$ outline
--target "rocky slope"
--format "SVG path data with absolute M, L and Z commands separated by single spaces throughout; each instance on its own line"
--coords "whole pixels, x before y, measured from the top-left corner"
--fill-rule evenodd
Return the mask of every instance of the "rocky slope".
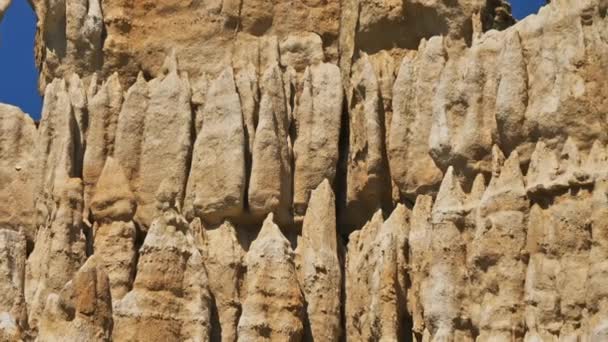
M 607 341 L 608 335 L 608 24 L 606 0 L 555 0 L 527 19 L 515 24 L 506 1 L 365 0 L 319 1 L 144 1 L 100 0 L 32 1 L 39 20 L 35 49 L 44 99 L 42 118 L 38 125 L 16 107 L 0 104 L 0 290 L 0 339 L 8 341 L 502 341 Z M 0 17 L 8 3 L 0 1 Z

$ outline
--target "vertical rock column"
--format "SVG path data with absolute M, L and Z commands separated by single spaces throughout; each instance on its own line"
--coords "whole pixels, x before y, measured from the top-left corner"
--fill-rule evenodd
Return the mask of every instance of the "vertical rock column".
M 466 301 L 467 286 L 466 279 L 466 244 L 461 233 L 465 212 L 465 195 L 459 182 L 454 175 L 453 168 L 449 167 L 444 178 L 432 210 L 432 221 L 431 240 L 429 254 L 429 275 L 422 287 L 422 301 L 424 309 L 426 328 L 433 341 L 449 340 L 462 341 L 472 341 L 471 331 L 467 330 Z
M 355 232 L 350 235 L 346 266 L 345 284 L 346 294 L 345 311 L 347 340 L 379 340 L 402 341 L 412 332 L 406 331 L 406 306 L 407 294 L 406 281 L 408 230 L 408 213 L 404 205 L 398 205 L 387 221 L 383 223 L 381 211 L 376 212 L 372 219 L 360 230 Z
M 49 293 L 58 293 L 79 269 L 86 259 L 86 241 L 82 230 L 83 226 L 82 217 L 83 201 L 82 197 L 83 187 L 80 179 L 67 177 L 65 169 L 58 172 L 53 194 L 54 204 L 47 225 L 39 228 L 34 249 L 28 259 L 26 270 L 26 284 L 25 295 L 28 306 L 29 324 L 31 328 L 36 329 L 44 308 Z
M 24 280 L 26 260 L 26 239 L 24 234 L 0 226 L 0 276 L 2 280 L 0 283 L 0 317 L 2 317 L 2 324 L 0 327 L 0 339 L 4 341 L 20 341 L 25 338 L 24 333 L 28 326 L 27 319 L 27 309 L 24 294 Z
M 390 183 L 385 155 L 384 139 L 385 141 L 383 113 L 378 81 L 373 67 L 367 55 L 363 56 L 353 67 L 353 77 L 349 97 L 349 144 L 346 186 L 346 198 L 340 219 L 342 223 L 347 225 L 354 229 L 361 227 L 373 214 L 377 210 L 381 208 L 386 197 L 390 198 Z
M 408 291 L 407 304 L 408 310 L 412 320 L 412 334 L 420 340 L 425 330 L 424 309 L 422 298 L 422 294 L 424 282 L 428 276 L 429 256 L 430 258 L 429 250 L 431 242 L 431 216 L 433 200 L 432 196 L 422 195 L 417 197 L 411 216 L 410 225 L 408 257 L 409 269 L 409 275 L 411 284 Z
M 84 202 L 85 219 L 88 219 L 88 213 L 95 185 L 103 169 L 107 157 L 113 155 L 115 139 L 116 126 L 123 99 L 123 91 L 118 78 L 118 74 L 115 73 L 105 82 L 101 86 L 89 101 L 89 125 L 83 164 Z
M 204 243 L 202 247 L 203 261 L 209 277 L 209 289 L 213 298 L 219 321 L 212 326 L 212 341 L 233 342 L 237 340 L 237 327 L 239 318 L 241 314 L 241 287 L 244 276 L 244 260 L 245 252 L 238 240 L 236 229 L 229 221 L 225 221 L 217 228 L 203 228 Z
M 295 215 L 304 215 L 311 192 L 326 178 L 333 184 L 335 178 L 339 151 L 338 144 L 339 140 L 343 102 L 343 91 L 341 85 L 340 72 L 337 66 L 325 63 L 308 67 L 304 74 L 304 87 L 297 106 L 295 115 L 296 125 L 296 139 L 294 145 L 295 168 L 294 173 L 294 205 Z
M 135 271 L 136 253 L 135 248 L 136 228 L 133 219 L 136 208 L 135 197 L 129 188 L 128 182 L 120 166 L 115 159 L 109 157 L 106 161 L 104 168 L 96 185 L 94 194 L 91 203 L 94 224 L 93 229 L 93 245 L 94 253 L 97 257 L 97 263 L 109 277 L 113 301 L 121 299 L 131 288 Z
M 588 325 L 588 338 L 593 341 L 594 340 L 600 341 L 608 338 L 608 289 L 606 285 L 608 282 L 608 186 L 608 180 L 601 180 L 596 182 L 593 194 L 592 207 L 592 233 L 593 239 L 590 254 L 590 259 L 588 276 L 586 286 L 586 302 L 589 316 Z
M 429 153 L 429 138 L 431 129 L 433 108 L 433 98 L 437 91 L 441 74 L 446 62 L 447 54 L 444 47 L 444 40 L 440 37 L 434 37 L 427 41 L 423 40 L 420 45 L 417 56 L 410 61 L 408 56 L 403 62 L 393 89 L 393 114 L 389 137 L 389 147 L 391 163 L 391 175 L 393 180 L 398 187 L 402 197 L 414 198 L 418 194 L 428 194 L 433 192 L 441 182 L 442 172 L 435 164 Z
M 574 179 L 564 183 L 573 185 L 571 189 L 557 187 L 557 174 L 562 173 L 564 168 L 558 164 L 555 151 L 539 143 L 532 156 L 531 167 L 535 165 L 533 172 L 529 172 L 530 182 L 528 189 L 529 195 L 539 198 L 539 205 L 534 205 L 531 211 L 527 245 L 531 256 L 527 272 L 525 294 L 526 311 L 527 339 L 539 338 L 544 339 L 576 340 L 583 339 L 586 333 L 584 326 L 586 298 L 585 294 L 589 268 L 589 258 L 591 245 L 593 213 L 592 196 L 588 187 L 577 187 Z M 569 159 L 570 167 L 577 167 Z M 600 169 L 605 169 L 605 163 Z M 560 154 L 565 156 L 565 151 Z M 544 201 L 551 203 L 546 205 Z M 600 158 L 605 161 L 605 157 Z
M 324 180 L 316 189 L 312 191 L 302 230 L 302 235 L 299 239 L 296 251 L 296 261 L 299 283 L 302 288 L 307 305 L 307 323 L 310 327 L 310 336 L 305 335 L 305 340 L 318 341 L 339 341 L 342 331 L 341 320 L 342 272 L 338 252 L 338 237 L 336 229 L 335 197 L 328 180 Z
M 517 152 L 513 152 L 498 173 L 494 175 L 479 204 L 476 230 L 474 234 L 468 259 L 468 265 L 471 273 L 470 294 L 472 303 L 470 313 L 473 323 L 479 330 L 478 340 L 510 341 L 521 340 L 524 334 L 524 309 L 523 302 L 526 261 L 525 245 L 526 241 L 527 215 L 529 205 L 526 195 Z
M 252 156 L 252 166 L 248 192 L 248 200 L 250 212 L 255 216 L 260 218 L 269 213 L 274 213 L 278 223 L 290 223 L 292 216 L 292 206 L 293 196 L 292 151 L 289 133 L 291 122 L 286 100 L 283 77 L 278 64 L 273 64 L 265 70 L 260 83 L 261 91 L 261 98 L 259 114 L 259 121 L 256 130 Z
M 63 287 L 60 293 L 54 293 L 49 295 L 40 325 L 40 329 L 37 340 L 42 341 L 96 341 L 107 342 L 111 341 L 112 325 L 112 300 L 108 277 L 102 269 L 98 266 L 96 257 L 92 256 L 87 261 L 75 274 L 72 280 Z
M 301 341 L 303 336 L 303 321 L 305 313 L 303 296 L 299 287 L 293 253 L 288 240 L 284 237 L 279 228 L 273 221 L 273 215 L 271 214 L 266 218 L 257 238 L 252 243 L 246 257 L 247 273 L 245 299 L 243 303 L 243 311 L 238 324 L 238 341 L 256 341 L 260 340 L 275 341 Z
M 34 241 L 36 229 L 34 201 L 35 181 L 36 171 L 35 167 L 37 163 L 35 156 L 36 127 L 32 119 L 16 107 L 0 104 L 0 229 L 7 229 L 23 232 L 30 241 Z
M 132 289 L 121 299 L 114 302 L 114 328 L 112 336 L 114 341 L 174 341 L 181 340 L 208 341 L 210 334 L 210 312 L 211 307 L 207 276 L 200 253 L 196 247 L 187 222 L 177 209 L 178 193 L 173 180 L 161 182 L 157 195 L 157 208 L 160 213 L 150 227 L 140 253 L 137 266 L 137 273 Z
M 187 74 L 178 74 L 178 61 L 173 51 L 166 59 L 163 65 L 162 74 L 148 83 L 150 100 L 147 108 L 144 129 L 139 170 L 141 170 L 138 185 L 138 207 L 135 221 L 148 228 L 152 220 L 158 213 L 155 206 L 155 195 L 161 183 L 166 179 L 177 192 L 178 208 L 183 203 L 188 171 L 188 167 L 192 142 L 191 132 L 192 114 L 190 102 L 191 95 L 189 82 Z
M 141 72 L 137 78 L 136 82 L 126 91 L 125 98 L 118 119 L 116 133 L 114 154 L 113 156 L 121 167 L 128 181 L 130 187 L 138 199 L 138 203 L 142 203 L 138 195 L 141 189 L 140 183 L 143 172 L 141 168 L 142 149 L 147 109 L 150 100 L 148 84 L 144 78 Z
M 38 135 L 35 144 L 36 176 L 34 180 L 35 184 L 35 192 L 34 190 L 37 226 L 47 225 L 53 206 L 53 189 L 57 171 L 63 167 L 70 178 L 80 175 L 81 165 L 77 162 L 83 158 L 82 142 L 82 135 L 73 111 L 65 81 L 56 79 L 46 87 L 39 127 L 37 131 Z
M 242 111 L 238 94 L 236 90 L 232 68 L 227 68 L 210 85 L 202 112 L 202 127 L 194 145 L 192 161 L 185 204 L 188 215 L 195 215 L 213 224 L 221 223 L 225 218 L 233 218 L 242 215 L 245 203 L 246 172 L 245 167 L 245 140 Z

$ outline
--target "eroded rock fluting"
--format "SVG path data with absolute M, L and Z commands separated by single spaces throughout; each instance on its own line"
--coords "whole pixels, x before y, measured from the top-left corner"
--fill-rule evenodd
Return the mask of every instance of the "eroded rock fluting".
M 67 1 L 31 1 L 38 18 L 35 52 L 44 104 L 39 123 L 13 106 L 0 105 L 0 341 L 293 341 L 455 341 L 565 341 L 608 342 L 608 3 L 604 0 L 553 0 L 535 14 L 516 23 L 506 0 L 188 1 L 71 0 Z M 0 0 L 0 19 L 10 2 Z

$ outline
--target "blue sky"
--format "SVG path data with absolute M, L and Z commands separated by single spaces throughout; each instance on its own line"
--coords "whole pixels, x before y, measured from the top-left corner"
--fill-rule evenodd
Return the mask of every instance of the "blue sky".
M 0 26 L 0 102 L 15 105 L 35 118 L 39 118 L 42 100 L 37 91 L 37 72 L 34 60 L 34 40 L 36 21 L 34 12 L 26 0 L 13 0 L 12 4 L 6 12 Z
M 40 118 L 42 100 L 37 91 L 37 71 L 35 67 L 33 48 L 36 21 L 34 13 L 26 0 L 13 0 L 13 4 L 6 12 L 3 20 L 0 24 L 0 102 L 16 105 L 36 119 Z M 546 0 L 511 0 L 514 16 L 519 20 L 532 13 L 536 13 L 539 7 L 544 4 Z
M 512 9 L 514 17 L 519 20 L 527 16 L 532 13 L 537 13 L 539 8 L 545 4 L 547 0 L 511 0 Z

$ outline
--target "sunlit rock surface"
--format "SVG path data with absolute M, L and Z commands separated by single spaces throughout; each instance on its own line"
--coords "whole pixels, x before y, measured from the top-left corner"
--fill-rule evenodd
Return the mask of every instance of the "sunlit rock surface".
M 0 105 L 0 341 L 477 341 L 608 341 L 608 36 L 606 0 L 554 0 L 519 23 L 514 20 L 507 0 L 410 0 L 274 1 L 246 0 L 129 2 L 122 0 L 31 1 L 38 18 L 35 53 L 44 101 L 41 120 L 36 123 L 14 106 Z M 10 2 L 0 0 L 0 19 Z

